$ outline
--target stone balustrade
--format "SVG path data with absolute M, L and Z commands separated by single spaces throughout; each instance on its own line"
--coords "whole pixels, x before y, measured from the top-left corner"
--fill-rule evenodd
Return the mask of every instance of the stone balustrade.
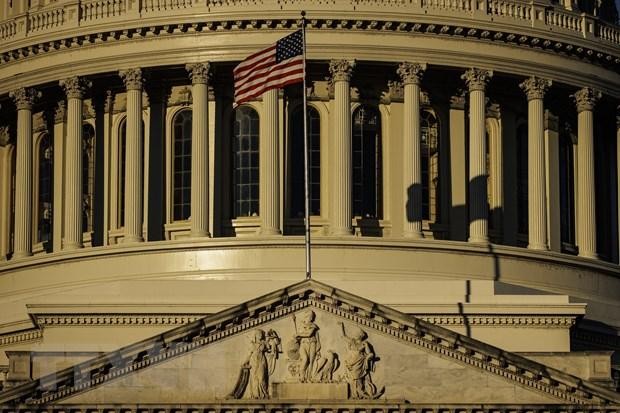
M 221 13 L 236 11 L 241 4 L 248 11 L 261 11 L 271 8 L 278 10 L 307 9 L 310 20 L 316 4 L 309 0 L 294 3 L 284 0 L 271 0 L 272 7 L 268 4 L 252 4 L 246 1 L 192 0 L 80 0 L 53 6 L 48 6 L 37 10 L 33 9 L 0 22 L 0 41 L 3 45 L 0 51 L 13 50 L 24 39 L 63 32 L 69 29 L 79 28 L 90 32 L 98 26 L 118 23 L 127 29 L 127 22 L 151 18 L 165 21 L 186 17 L 191 20 L 213 16 L 223 17 Z M 600 39 L 613 45 L 620 45 L 620 30 L 618 26 L 606 23 L 593 16 L 564 9 L 560 6 L 541 6 L 517 0 L 487 0 L 480 2 L 469 0 L 421 0 L 395 2 L 401 11 L 409 11 L 412 17 L 419 15 L 427 19 L 435 16 L 456 19 L 478 20 L 482 23 L 494 22 L 514 26 L 515 30 L 532 28 L 546 32 L 560 33 L 590 40 Z M 350 0 L 342 5 L 343 10 L 381 12 L 384 8 L 383 2 L 376 0 L 368 1 Z

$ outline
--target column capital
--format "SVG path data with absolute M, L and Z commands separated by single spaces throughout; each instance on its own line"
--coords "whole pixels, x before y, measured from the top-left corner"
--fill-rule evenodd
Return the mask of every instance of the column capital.
M 598 90 L 587 87 L 584 87 L 576 92 L 570 96 L 574 99 L 578 113 L 584 111 L 592 111 L 598 101 L 602 97 L 602 93 Z
M 450 97 L 450 109 L 456 109 L 463 110 L 465 109 L 466 101 L 464 94 L 457 94 Z
M 196 63 L 188 64 L 185 67 L 189 74 L 192 84 L 208 84 L 211 76 L 210 70 L 210 66 L 211 66 L 209 62 L 204 62 L 200 63 Z
M 552 85 L 552 80 L 540 78 L 532 76 L 518 85 L 526 94 L 528 101 L 538 99 L 543 99 L 546 92 L 548 88 Z
M 31 110 L 33 105 L 36 100 L 42 96 L 41 92 L 36 90 L 32 88 L 19 88 L 9 92 L 9 95 L 14 101 L 18 110 Z
M 119 71 L 119 75 L 122 79 L 124 83 L 127 90 L 142 90 L 144 78 L 143 77 L 141 68 L 133 68 Z
M 74 76 L 59 81 L 59 84 L 64 90 L 68 99 L 83 99 L 85 94 L 88 89 L 92 87 L 92 82 L 82 77 Z
M 401 62 L 397 70 L 397 73 L 400 77 L 404 85 L 411 84 L 419 84 L 421 80 L 426 69 L 426 63 Z
M 470 68 L 461 75 L 461 79 L 467 83 L 468 88 L 470 92 L 478 90 L 484 91 L 488 82 L 493 76 L 493 71 L 484 69 Z
M 0 147 L 4 147 L 8 145 L 11 141 L 10 133 L 9 128 L 8 126 L 0 126 Z
M 66 120 L 66 104 L 64 100 L 62 100 L 57 103 L 54 114 L 54 121 L 56 124 L 65 122 Z
M 329 70 L 333 81 L 350 81 L 351 76 L 356 65 L 356 60 L 331 60 L 329 64 Z

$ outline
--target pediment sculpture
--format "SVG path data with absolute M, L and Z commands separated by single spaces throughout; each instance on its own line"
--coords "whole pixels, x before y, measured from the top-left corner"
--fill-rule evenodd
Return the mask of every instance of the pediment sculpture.
M 327 330 L 330 334 L 339 330 L 337 339 L 338 347 L 333 349 L 324 347 L 321 341 L 321 329 L 317 323 L 314 310 L 306 310 L 298 316 L 292 314 L 292 335 L 285 345 L 286 361 L 286 372 L 285 377 L 276 373 L 276 364 L 282 351 L 280 335 L 273 329 L 266 331 L 259 329 L 253 331 L 249 347 L 249 355 L 242 361 L 237 382 L 227 398 L 234 399 L 304 398 L 310 394 L 317 398 L 368 399 L 377 399 L 383 395 L 385 387 L 378 388 L 372 378 L 376 363 L 381 360 L 376 354 L 366 332 L 357 326 L 346 328 L 343 322 L 336 323 Z

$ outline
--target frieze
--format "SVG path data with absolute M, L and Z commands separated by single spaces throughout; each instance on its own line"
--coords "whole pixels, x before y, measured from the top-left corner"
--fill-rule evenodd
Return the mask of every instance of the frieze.
M 200 319 L 134 345 L 57 372 L 52 376 L 42 378 L 0 394 L 0 403 L 28 403 L 34 406 L 44 405 L 94 387 L 121 376 L 168 360 L 236 335 L 249 334 L 253 341 L 248 349 L 248 355 L 257 349 L 261 355 L 259 362 L 269 366 L 266 356 L 269 348 L 275 348 L 268 341 L 268 337 L 280 337 L 280 332 L 269 335 L 266 324 L 304 313 L 308 323 L 313 323 L 309 311 L 332 315 L 346 324 L 337 343 L 344 343 L 344 349 L 338 346 L 327 350 L 343 355 L 341 368 L 350 372 L 347 383 L 350 387 L 354 380 L 359 380 L 369 370 L 356 370 L 355 357 L 374 358 L 381 355 L 380 349 L 370 349 L 366 333 L 371 331 L 460 364 L 506 379 L 513 383 L 568 403 L 583 405 L 606 403 L 620 403 L 620 397 L 616 393 L 512 353 L 504 351 L 381 305 L 368 301 L 314 281 L 306 281 L 265 296 L 261 299 L 227 309 L 215 315 Z M 306 334 L 292 326 L 291 331 L 294 337 L 310 336 L 319 331 L 310 324 L 311 334 Z M 45 392 L 37 391 L 41 379 L 45 381 Z M 354 332 L 348 328 L 349 323 L 364 329 Z M 269 367 L 260 369 L 269 379 Z M 79 379 L 75 379 L 75 371 L 80 372 Z M 327 330 L 335 331 L 328 326 Z

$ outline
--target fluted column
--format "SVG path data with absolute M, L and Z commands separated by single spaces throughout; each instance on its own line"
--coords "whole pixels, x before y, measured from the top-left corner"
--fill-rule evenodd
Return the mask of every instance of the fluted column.
M 467 84 L 469 92 L 469 237 L 468 242 L 488 243 L 488 207 L 487 186 L 486 149 L 485 106 L 485 86 L 492 76 L 494 72 L 486 70 L 473 68 L 466 71 L 461 77 Z
M 259 183 L 259 211 L 261 219 L 261 226 L 260 233 L 263 235 L 275 235 L 280 234 L 280 204 L 279 151 L 278 132 L 279 128 L 278 113 L 278 89 L 273 89 L 263 93 L 263 110 L 264 116 L 261 120 L 262 128 L 262 134 L 259 140 L 259 174 L 260 178 Z
M 10 92 L 10 96 L 15 102 L 17 109 L 17 143 L 16 166 L 16 179 L 15 208 L 14 241 L 13 258 L 20 258 L 32 255 L 32 183 L 33 179 L 32 170 L 33 149 L 32 128 L 32 107 L 35 100 L 40 97 L 41 93 L 32 89 L 21 88 Z
M 334 87 L 334 132 L 333 136 L 334 162 L 334 176 L 332 217 L 332 234 L 337 236 L 352 235 L 352 159 L 351 126 L 350 87 L 349 83 L 356 61 L 340 60 L 331 60 L 329 67 Z
M 404 220 L 403 237 L 422 238 L 422 176 L 420 106 L 420 82 L 426 68 L 425 64 L 405 62 L 399 65 L 397 72 L 404 85 L 403 135 L 403 188 L 406 199 L 404 211 Z
M 539 250 L 548 250 L 547 233 L 546 194 L 545 163 L 544 138 L 544 112 L 543 101 L 545 92 L 552 85 L 550 80 L 537 78 L 533 76 L 519 84 L 526 94 L 528 102 L 528 235 L 529 239 L 528 248 Z
M 210 64 L 206 62 L 186 65 L 186 69 L 189 71 L 192 82 L 192 118 L 191 171 L 191 237 L 209 237 L 209 158 L 208 154 L 209 146 L 208 115 L 208 87 Z
M 594 137 L 593 110 L 602 93 L 590 88 L 582 88 L 573 95 L 578 113 L 578 141 L 577 145 L 578 157 L 578 177 L 577 228 L 579 256 L 594 259 L 598 258 L 596 240 L 596 214 L 594 167 Z
M 136 68 L 118 72 L 125 84 L 127 91 L 127 101 L 125 172 L 125 203 L 124 218 L 125 224 L 124 243 L 143 242 L 143 224 L 142 220 L 143 212 L 143 174 L 142 155 L 143 151 L 142 114 L 142 93 L 143 81 L 141 69 Z
M 71 250 L 83 247 L 82 209 L 83 205 L 82 182 L 82 122 L 83 112 L 82 108 L 84 93 L 91 86 L 90 82 L 78 77 L 72 77 L 59 82 L 60 86 L 64 89 L 67 97 L 67 128 L 65 152 L 65 168 L 64 173 L 65 187 L 64 210 L 64 235 L 63 250 Z

